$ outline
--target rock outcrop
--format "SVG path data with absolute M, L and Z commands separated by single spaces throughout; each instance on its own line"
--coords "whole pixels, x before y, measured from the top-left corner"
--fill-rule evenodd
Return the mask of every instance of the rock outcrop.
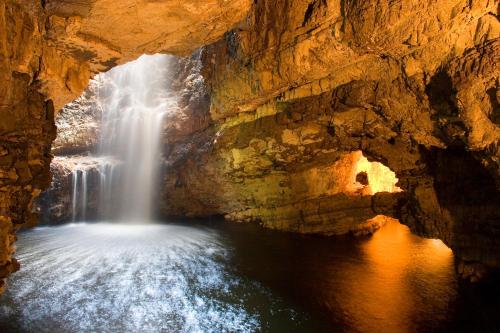
M 98 149 L 101 126 L 101 108 L 97 101 L 97 97 L 99 86 L 102 82 L 95 80 L 91 80 L 87 88 L 82 95 L 75 100 L 67 104 L 58 112 L 55 123 L 57 128 L 57 136 L 52 145 L 52 153 L 55 155 L 79 155 L 93 153 Z
M 359 221 L 381 213 L 397 217 L 419 235 L 442 239 L 456 252 L 464 278 L 476 280 L 488 269 L 500 267 L 500 174 L 499 127 L 500 23 L 498 17 L 498 3 L 494 1 L 405 1 L 391 2 L 369 1 L 256 1 L 245 24 L 227 33 L 223 39 L 205 48 L 203 54 L 203 73 L 211 99 L 210 114 L 213 124 L 170 149 L 170 167 L 166 177 L 165 212 L 180 215 L 224 214 L 227 218 L 240 221 L 255 220 L 268 227 L 303 232 L 337 233 L 348 230 L 345 220 L 348 215 Z M 371 161 L 379 161 L 395 172 L 402 192 L 354 196 L 337 184 L 350 172 L 341 171 L 347 157 L 354 151 L 361 151 Z

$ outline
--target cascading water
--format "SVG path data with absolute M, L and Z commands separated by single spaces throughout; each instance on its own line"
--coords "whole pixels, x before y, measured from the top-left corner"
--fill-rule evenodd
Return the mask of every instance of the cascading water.
M 92 215 L 104 219 L 127 221 L 146 221 L 152 218 L 152 203 L 155 193 L 155 184 L 161 159 L 159 150 L 163 119 L 165 113 L 178 107 L 176 95 L 169 90 L 171 79 L 169 68 L 173 57 L 165 55 L 143 56 L 135 61 L 117 67 L 106 73 L 98 75 L 95 79 L 99 84 L 97 92 L 97 101 L 102 113 L 99 151 L 98 179 L 99 185 L 99 210 Z M 86 211 L 88 182 L 92 181 L 86 171 L 82 169 L 73 173 L 73 220 L 84 220 L 90 215 Z
M 112 178 L 111 187 L 116 179 L 118 184 L 117 188 L 113 188 L 114 197 L 111 201 L 112 206 L 116 208 L 116 215 L 109 217 L 130 220 L 147 220 L 151 218 L 154 187 L 160 161 L 159 147 L 163 116 L 168 110 L 176 107 L 177 103 L 176 96 L 169 91 L 170 78 L 168 69 L 170 57 L 163 55 L 143 56 L 137 60 L 122 67 L 111 71 L 100 78 L 105 81 L 98 93 L 98 99 L 103 111 L 100 154 L 113 156 L 123 162 L 116 171 L 110 168 L 106 178 Z M 101 197 L 101 203 L 106 204 L 106 198 Z
M 79 169 L 74 169 L 72 172 L 72 202 L 72 221 L 76 221 L 77 215 L 77 208 L 78 188 L 78 179 L 79 181 L 78 173 Z
M 82 165 L 78 165 L 72 172 L 72 221 L 74 222 L 78 220 L 86 220 L 87 216 L 88 185 L 89 177 L 89 170 L 87 166 Z

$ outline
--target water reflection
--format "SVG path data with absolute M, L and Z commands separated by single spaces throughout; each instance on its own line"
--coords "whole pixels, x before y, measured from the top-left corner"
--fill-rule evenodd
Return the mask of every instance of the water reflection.
M 354 239 L 350 237 L 327 238 L 286 234 L 275 232 L 264 232 L 252 226 L 225 225 L 226 243 L 233 245 L 236 251 L 233 264 L 243 274 L 257 280 L 276 291 L 288 301 L 298 305 L 326 324 L 325 332 L 455 332 L 468 331 L 476 327 L 488 327 L 487 332 L 496 332 L 500 319 L 494 313 L 500 313 L 500 302 L 497 297 L 492 303 L 475 293 L 473 299 L 459 287 L 454 271 L 453 254 L 441 241 L 424 239 L 412 235 L 406 227 L 396 223 L 389 223 L 371 237 Z
M 358 330 L 366 332 L 372 332 L 383 327 L 385 332 L 412 332 L 416 330 L 418 321 L 426 316 L 434 317 L 440 313 L 445 314 L 447 309 L 447 305 L 453 296 L 454 275 L 453 270 L 453 256 L 451 250 L 444 245 L 436 246 L 436 241 L 417 238 L 411 234 L 407 228 L 391 221 L 368 241 L 359 244 L 364 265 L 354 264 L 343 271 L 349 274 L 342 279 L 342 285 L 338 287 L 349 292 L 349 296 L 342 305 L 343 311 L 349 314 L 349 319 L 357 324 Z

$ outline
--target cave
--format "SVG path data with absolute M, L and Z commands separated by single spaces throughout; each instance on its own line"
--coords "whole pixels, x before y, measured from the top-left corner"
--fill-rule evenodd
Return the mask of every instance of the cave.
M 0 332 L 414 332 L 499 331 L 500 302 L 500 35 L 499 6 L 493 1 L 433 1 L 249 0 L 69 1 L 3 0 L 0 6 Z

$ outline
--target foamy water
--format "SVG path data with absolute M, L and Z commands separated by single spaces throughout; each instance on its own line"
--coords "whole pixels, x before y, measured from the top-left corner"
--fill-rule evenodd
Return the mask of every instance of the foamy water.
M 24 268 L 10 279 L 7 292 L 0 304 L 0 322 L 15 322 L 14 330 L 33 332 L 254 332 L 260 328 L 259 316 L 247 304 L 251 297 L 269 298 L 267 292 L 256 283 L 244 282 L 228 270 L 226 262 L 230 253 L 220 244 L 217 234 L 206 229 L 167 225 L 121 225 L 101 223 L 97 224 L 75 224 L 58 227 L 39 228 L 20 236 L 18 257 Z M 273 300 L 268 299 L 270 309 Z
M 218 222 L 195 224 L 183 221 L 184 225 L 141 224 L 78 224 L 35 229 L 19 234 L 17 258 L 22 262 L 21 270 L 10 276 L 6 293 L 0 297 L 0 332 L 79 332 L 302 332 L 306 333 L 337 332 L 497 332 L 499 326 L 500 294 L 490 290 L 484 294 L 459 287 L 454 271 L 453 254 L 441 241 L 417 238 L 408 229 L 396 223 L 386 225 L 372 237 L 362 238 L 339 237 L 329 238 L 303 236 L 263 230 L 255 225 Z

